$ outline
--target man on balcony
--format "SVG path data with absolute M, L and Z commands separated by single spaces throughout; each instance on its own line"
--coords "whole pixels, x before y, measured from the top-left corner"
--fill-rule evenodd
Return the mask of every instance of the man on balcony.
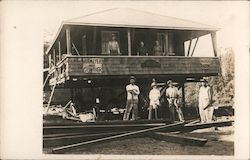
M 140 93 L 139 87 L 136 85 L 135 84 L 135 80 L 136 80 L 134 76 L 131 76 L 130 79 L 130 84 L 126 86 L 127 96 L 127 101 L 126 108 L 123 118 L 123 120 L 129 120 L 129 117 L 132 110 L 132 120 L 136 120 L 138 117 L 138 96 Z
M 160 41 L 155 41 L 155 47 L 154 45 L 153 50 L 154 56 L 162 56 L 163 54 L 162 47 L 159 42 Z
M 148 51 L 146 47 L 145 48 L 144 43 L 142 40 L 140 43 L 140 46 L 137 50 L 137 55 L 140 56 L 148 56 Z
M 112 34 L 112 40 L 108 42 L 108 51 L 109 55 L 120 55 L 121 54 L 120 51 L 119 45 L 116 39 L 116 38 L 115 34 Z

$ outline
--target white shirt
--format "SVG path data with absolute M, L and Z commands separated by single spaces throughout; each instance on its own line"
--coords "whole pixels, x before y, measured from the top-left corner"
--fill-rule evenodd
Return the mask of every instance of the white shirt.
M 178 89 L 175 87 L 168 87 L 166 90 L 166 97 L 169 98 L 177 98 L 178 96 Z
M 202 86 L 201 85 L 199 92 L 199 100 L 206 99 L 210 100 L 211 98 L 211 90 L 209 86 L 206 87 Z
M 130 84 L 126 86 L 127 96 L 127 100 L 136 99 L 138 99 L 138 95 L 140 94 L 139 87 L 138 86 L 134 84 L 135 85 Z M 133 94 L 129 91 L 133 91 L 134 94 L 132 95 Z
M 158 89 L 154 88 L 150 91 L 149 96 L 150 102 L 150 106 L 151 104 L 154 108 L 156 106 L 154 105 L 159 105 L 160 91 Z

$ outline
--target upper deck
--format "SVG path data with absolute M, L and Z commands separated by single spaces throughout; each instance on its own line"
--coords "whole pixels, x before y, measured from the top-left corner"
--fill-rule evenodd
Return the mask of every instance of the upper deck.
M 216 40 L 216 32 L 217 28 L 189 21 L 143 12 L 132 10 L 115 9 L 97 13 L 63 22 L 52 45 L 48 49 L 47 53 L 49 57 L 49 73 L 51 74 L 50 85 L 55 83 L 62 84 L 73 81 L 93 79 L 116 79 L 128 77 L 130 75 L 134 75 L 139 78 L 144 78 L 149 76 L 154 77 L 167 77 L 198 78 L 206 76 L 216 76 L 220 71 L 220 65 L 217 57 Z M 205 35 L 210 35 L 213 49 L 215 57 L 193 57 L 194 52 L 198 43 L 200 37 Z M 111 35 L 115 35 L 117 43 L 119 44 L 120 54 L 115 56 L 110 54 L 108 46 L 111 39 Z M 148 56 L 143 56 L 137 53 L 141 41 L 143 41 L 148 51 Z M 154 54 L 154 46 L 157 40 L 160 47 L 161 56 Z M 132 15 L 138 15 L 132 19 L 127 19 Z M 113 19 L 109 19 L 110 15 Z

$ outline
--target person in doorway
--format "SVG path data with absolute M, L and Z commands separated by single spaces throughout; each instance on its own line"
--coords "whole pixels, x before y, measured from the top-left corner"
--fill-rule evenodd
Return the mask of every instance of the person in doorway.
M 160 41 L 155 41 L 155 46 L 153 48 L 153 52 L 155 56 L 162 56 L 163 54 L 162 47 L 159 42 Z
M 137 55 L 140 56 L 138 55 L 143 56 L 148 56 L 148 51 L 146 47 L 145 48 L 144 43 L 142 40 L 140 43 L 140 46 L 137 50 Z
M 148 119 L 151 120 L 152 118 L 152 110 L 156 111 L 155 112 L 155 119 L 159 118 L 158 117 L 157 114 L 157 110 L 160 104 L 160 100 L 159 102 L 160 96 L 160 91 L 157 87 L 156 81 L 155 83 L 154 81 L 151 85 L 152 88 L 150 92 L 149 93 L 149 97 L 150 101 L 149 110 Z
M 202 123 L 207 122 L 208 122 L 212 121 L 213 111 L 213 107 L 211 105 L 212 96 L 211 93 L 211 89 L 208 85 L 208 84 L 207 80 L 203 79 L 201 81 L 201 86 L 199 90 L 199 110 L 200 118 Z
M 179 109 L 177 109 L 178 95 L 178 90 L 173 84 L 172 80 L 170 80 L 167 82 L 168 88 L 166 90 L 166 97 L 168 101 L 170 112 L 171 117 L 171 121 L 174 122 L 175 120 L 175 111 L 177 111 L 179 118 L 180 121 L 183 121 L 182 117 L 181 119 L 182 116 L 180 114 Z
M 116 39 L 116 38 L 115 34 L 112 34 L 112 40 L 108 42 L 108 51 L 109 55 L 121 55 L 119 45 Z
M 132 110 L 132 120 L 137 120 L 138 118 L 138 96 L 140 93 L 139 87 L 135 84 L 136 78 L 133 76 L 131 76 L 130 79 L 130 84 L 126 86 L 127 98 L 126 108 L 123 118 L 123 120 L 129 120 L 129 117 Z

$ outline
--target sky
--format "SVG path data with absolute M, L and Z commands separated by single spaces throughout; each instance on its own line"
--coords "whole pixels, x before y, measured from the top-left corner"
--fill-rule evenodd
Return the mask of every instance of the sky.
M 225 48 L 230 47 L 235 48 L 235 40 L 237 32 L 241 27 L 242 23 L 242 14 L 248 14 L 244 12 L 244 8 L 247 12 L 245 5 L 228 1 L 222 2 L 214 1 L 210 2 L 210 1 L 201 2 L 197 1 L 193 2 L 167 1 L 154 1 L 156 2 L 148 1 L 127 1 L 123 2 L 119 1 L 115 2 L 110 1 L 88 2 L 84 2 L 74 1 L 71 3 L 67 2 L 61 3 L 52 3 L 49 5 L 43 4 L 47 6 L 44 13 L 48 18 L 44 20 L 45 41 L 51 41 L 56 36 L 49 36 L 45 33 L 53 34 L 57 34 L 56 33 L 62 21 L 98 11 L 113 8 L 122 8 L 120 7 L 128 8 L 132 8 L 151 12 L 163 15 L 179 18 L 185 19 L 197 22 L 214 26 L 221 29 L 217 32 L 217 40 L 218 48 Z M 207 42 L 200 40 L 198 44 L 196 50 L 202 52 L 198 54 L 210 56 L 212 51 L 210 39 Z M 209 54 L 205 53 L 208 49 Z M 194 55 L 197 55 L 196 51 Z

